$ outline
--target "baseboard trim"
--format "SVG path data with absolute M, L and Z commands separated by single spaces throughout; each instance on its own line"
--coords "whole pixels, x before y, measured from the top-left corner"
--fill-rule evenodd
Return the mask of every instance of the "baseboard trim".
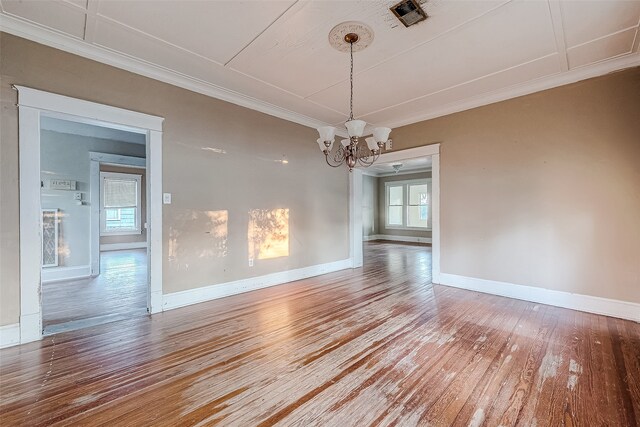
M 211 300 L 268 287 L 342 270 L 353 267 L 351 258 L 339 261 L 307 267 L 291 270 L 245 279 L 224 283 L 178 292 L 163 295 L 163 310 L 169 310 Z
M 586 312 L 603 315 L 640 322 L 640 304 L 618 300 L 535 287 L 469 277 L 444 273 L 440 273 L 438 284 L 512 298 Z
M 14 324 L 0 326 L 0 348 L 4 348 L 20 344 L 20 326 L 19 322 Z
M 402 236 L 379 234 L 374 235 L 364 236 L 363 239 L 365 241 L 384 240 L 404 242 L 417 243 L 432 243 L 432 238 L 419 237 L 409 236 Z
M 119 250 L 138 249 L 142 249 L 147 248 L 147 242 L 131 242 L 127 243 L 120 243 L 100 244 L 100 251 L 114 251 Z
M 83 266 L 61 267 L 42 268 L 42 283 L 47 283 L 61 281 L 81 279 L 86 278 L 91 276 L 91 268 L 88 264 Z

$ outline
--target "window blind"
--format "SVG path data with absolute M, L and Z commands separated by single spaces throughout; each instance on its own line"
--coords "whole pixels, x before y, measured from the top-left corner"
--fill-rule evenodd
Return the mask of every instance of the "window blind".
M 135 180 L 104 178 L 104 183 L 103 206 L 106 208 L 118 208 L 137 207 L 137 180 Z

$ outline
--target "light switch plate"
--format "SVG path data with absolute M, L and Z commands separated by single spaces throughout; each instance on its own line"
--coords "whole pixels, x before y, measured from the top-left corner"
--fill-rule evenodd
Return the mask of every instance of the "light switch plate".
M 172 202 L 172 194 L 170 193 L 163 193 L 163 203 L 166 204 L 171 204 Z

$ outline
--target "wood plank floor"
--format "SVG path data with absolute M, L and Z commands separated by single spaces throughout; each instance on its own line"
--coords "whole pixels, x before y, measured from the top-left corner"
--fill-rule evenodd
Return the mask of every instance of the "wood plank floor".
M 45 335 L 129 318 L 147 314 L 147 256 L 146 249 L 126 250 L 101 252 L 101 274 L 94 278 L 47 283 L 42 286 L 43 312 L 43 323 Z
M 430 248 L 369 242 L 364 269 L 344 271 L 159 314 L 56 335 L 39 342 L 0 351 L 0 425 L 48 425 L 135 426 L 141 425 L 310 426 L 514 426 L 636 426 L 640 421 L 640 327 L 637 323 L 430 284 Z

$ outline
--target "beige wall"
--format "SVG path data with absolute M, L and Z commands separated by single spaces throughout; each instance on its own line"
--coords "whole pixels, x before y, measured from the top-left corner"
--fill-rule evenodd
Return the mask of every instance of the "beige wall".
M 286 270 L 340 260 L 348 258 L 349 242 L 344 238 L 348 233 L 348 171 L 328 168 L 317 149 L 315 130 L 75 56 L 3 33 L 0 37 L 0 103 L 1 107 L 0 184 L 0 325 L 16 323 L 19 315 L 18 204 L 18 153 L 16 93 L 9 84 L 17 84 L 164 117 L 163 151 L 163 191 L 173 193 L 173 203 L 163 208 L 163 292 L 168 293 Z M 288 256 L 255 260 L 254 268 L 248 266 L 249 251 L 248 230 L 250 211 L 279 209 L 289 209 Z M 221 210 L 227 212 L 226 228 L 222 226 Z M 269 225 L 269 216 L 262 215 L 260 225 Z M 225 155 L 209 151 L 207 147 L 225 150 Z M 287 155 L 288 165 L 278 162 Z M 224 245 L 221 236 L 223 227 L 226 235 Z
M 398 150 L 441 142 L 441 272 L 478 278 L 539 287 L 640 303 L 640 67 L 621 72 L 495 104 L 395 129 L 393 133 L 394 148 Z
M 408 173 L 389 176 L 385 176 L 377 178 L 378 190 L 378 207 L 377 212 L 378 234 L 382 235 L 401 236 L 409 237 L 430 238 L 432 237 L 432 231 L 428 230 L 423 231 L 419 230 L 406 230 L 395 228 L 388 228 L 386 225 L 386 193 L 385 184 L 388 182 L 431 178 L 431 172 L 422 172 L 420 173 Z
M 100 236 L 100 244 L 133 243 L 142 242 L 146 242 L 147 238 L 147 231 L 143 224 L 146 222 L 147 209 L 146 194 L 146 168 L 138 168 L 118 166 L 106 164 L 100 164 L 100 171 L 103 172 L 127 173 L 132 174 L 141 175 L 141 223 L 142 225 L 140 234 L 118 235 L 112 235 Z M 143 150 L 147 147 L 142 146 Z M 141 157 L 145 157 L 144 153 Z

